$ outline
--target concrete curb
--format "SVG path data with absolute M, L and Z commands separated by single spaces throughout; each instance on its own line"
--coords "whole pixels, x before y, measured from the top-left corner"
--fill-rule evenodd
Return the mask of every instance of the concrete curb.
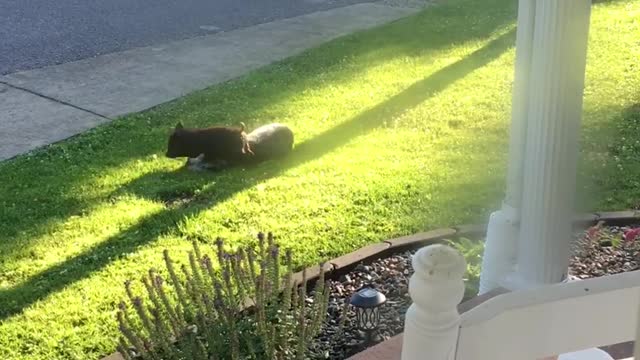
M 334 270 L 347 271 L 362 261 L 364 261 L 373 257 L 378 257 L 386 252 L 390 248 L 390 244 L 386 242 L 379 243 L 368 245 L 357 250 L 353 252 L 337 258 L 330 261 L 330 263 L 334 265 Z
M 607 225 L 625 225 L 629 223 L 629 221 L 633 220 L 640 221 L 640 212 L 630 210 L 628 211 L 602 212 L 598 212 L 594 214 L 596 217 L 596 222 L 600 221 L 604 221 Z
M 454 228 L 443 228 L 407 236 L 384 241 L 390 244 L 391 249 L 397 251 L 401 251 L 405 249 L 411 249 L 415 247 L 415 244 L 418 244 L 426 242 L 434 242 L 448 237 L 452 237 L 458 235 L 458 231 Z

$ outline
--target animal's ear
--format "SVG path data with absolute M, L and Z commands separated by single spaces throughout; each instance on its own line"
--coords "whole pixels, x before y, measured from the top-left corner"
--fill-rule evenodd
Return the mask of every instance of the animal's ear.
M 245 122 L 239 122 L 240 131 L 245 131 L 246 127 L 244 123 Z
M 181 129 L 185 128 L 184 127 L 182 123 L 183 122 L 178 122 L 175 127 L 176 130 Z

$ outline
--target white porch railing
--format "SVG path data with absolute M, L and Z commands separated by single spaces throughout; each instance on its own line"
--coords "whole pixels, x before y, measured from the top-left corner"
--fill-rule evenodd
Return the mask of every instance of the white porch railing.
M 456 307 L 462 298 L 464 290 L 463 276 L 466 269 L 464 258 L 452 248 L 438 244 L 419 249 L 412 261 L 415 272 L 410 281 L 409 289 L 413 302 L 406 315 L 402 355 L 402 360 L 527 360 L 541 359 L 590 348 L 635 340 L 638 322 L 638 305 L 640 301 L 640 271 L 567 283 L 551 285 L 499 295 L 460 315 Z M 611 359 L 606 353 L 594 349 L 587 353 L 560 356 L 560 359 Z

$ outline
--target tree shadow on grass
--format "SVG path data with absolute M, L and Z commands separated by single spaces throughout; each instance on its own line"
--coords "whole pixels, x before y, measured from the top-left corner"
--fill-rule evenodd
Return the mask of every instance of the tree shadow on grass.
M 249 119 L 260 115 L 263 121 L 270 118 L 261 112 L 266 108 L 282 102 L 310 88 L 318 88 L 327 75 L 334 81 L 357 78 L 360 73 L 375 65 L 404 56 L 415 57 L 460 45 L 467 42 L 489 38 L 494 32 L 513 22 L 515 17 L 515 1 L 489 0 L 480 3 L 466 0 L 451 0 L 408 18 L 370 30 L 346 36 L 254 72 L 244 77 L 159 106 L 149 111 L 125 117 L 63 142 L 40 150 L 29 156 L 22 156 L 0 165 L 0 261 L 11 258 L 29 248 L 30 242 L 53 230 L 71 216 L 86 214 L 108 199 L 109 192 L 97 193 L 94 198 L 84 195 L 83 186 L 93 187 L 103 174 L 128 162 L 161 152 L 166 140 L 165 132 L 176 122 L 186 116 L 192 116 L 194 126 L 211 125 L 211 119 L 215 119 L 215 123 L 234 123 L 241 118 L 251 127 L 257 125 Z M 359 124 L 351 122 L 301 148 L 330 147 L 330 143 L 339 143 L 345 134 L 358 130 Z M 189 114 L 188 106 L 199 109 L 200 113 Z M 227 106 L 227 101 L 244 102 L 240 105 Z M 406 95 L 402 101 L 412 102 Z M 300 159 L 311 156 L 302 154 Z
M 0 303 L 3 307 L 0 311 L 0 320 L 6 319 L 19 313 L 30 305 L 75 282 L 86 278 L 109 264 L 112 260 L 136 251 L 140 247 L 156 240 L 159 236 L 172 230 L 185 218 L 196 215 L 202 211 L 213 207 L 237 193 L 279 175 L 286 170 L 320 157 L 338 148 L 357 136 L 363 135 L 382 124 L 385 120 L 411 109 L 448 86 L 501 55 L 513 44 L 515 31 L 513 30 L 489 42 L 479 50 L 423 79 L 382 103 L 316 137 L 296 146 L 291 155 L 285 160 L 246 171 L 240 182 L 234 175 L 234 171 L 239 174 L 241 170 L 237 169 L 224 176 L 225 182 L 204 189 L 197 197 L 185 202 L 169 203 L 165 209 L 141 219 L 138 223 L 98 244 L 78 255 L 36 274 L 24 282 L 9 289 L 0 291 Z M 158 181 L 158 177 L 168 176 L 166 172 L 154 172 L 137 179 L 127 185 L 123 191 L 128 191 L 156 199 L 162 199 L 162 194 L 151 194 L 144 191 L 148 182 Z M 212 181 L 212 177 L 207 176 L 185 189 L 193 194 L 197 188 L 201 188 Z

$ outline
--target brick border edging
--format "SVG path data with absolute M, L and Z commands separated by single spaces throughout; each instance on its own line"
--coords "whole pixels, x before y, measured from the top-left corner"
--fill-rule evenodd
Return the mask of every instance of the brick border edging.
M 449 238 L 476 237 L 486 235 L 487 224 L 466 224 L 456 226 L 442 228 L 386 240 L 365 246 L 350 253 L 338 257 L 326 262 L 325 275 L 328 279 L 336 279 L 343 274 L 349 272 L 360 263 L 373 261 L 393 253 L 411 250 L 439 242 Z M 628 211 L 595 212 L 576 215 L 573 222 L 573 227 L 588 227 L 602 221 L 607 225 L 626 225 L 636 222 L 640 222 L 640 211 L 626 210 Z M 307 279 L 311 284 L 319 279 L 320 270 L 319 265 L 306 268 Z M 122 356 L 116 351 L 100 360 L 123 360 Z M 303 271 L 293 274 L 293 278 L 301 280 Z
M 349 270 L 356 266 L 361 262 L 372 261 L 390 253 L 412 250 L 450 238 L 473 237 L 478 237 L 486 235 L 487 224 L 466 224 L 442 228 L 400 237 L 368 245 L 355 251 L 332 260 L 328 262 L 333 265 L 333 272 L 340 271 Z M 607 225 L 626 225 L 640 221 L 640 211 L 616 211 L 612 212 L 598 212 L 581 214 L 574 216 L 573 225 L 575 228 L 592 226 L 602 221 Z

